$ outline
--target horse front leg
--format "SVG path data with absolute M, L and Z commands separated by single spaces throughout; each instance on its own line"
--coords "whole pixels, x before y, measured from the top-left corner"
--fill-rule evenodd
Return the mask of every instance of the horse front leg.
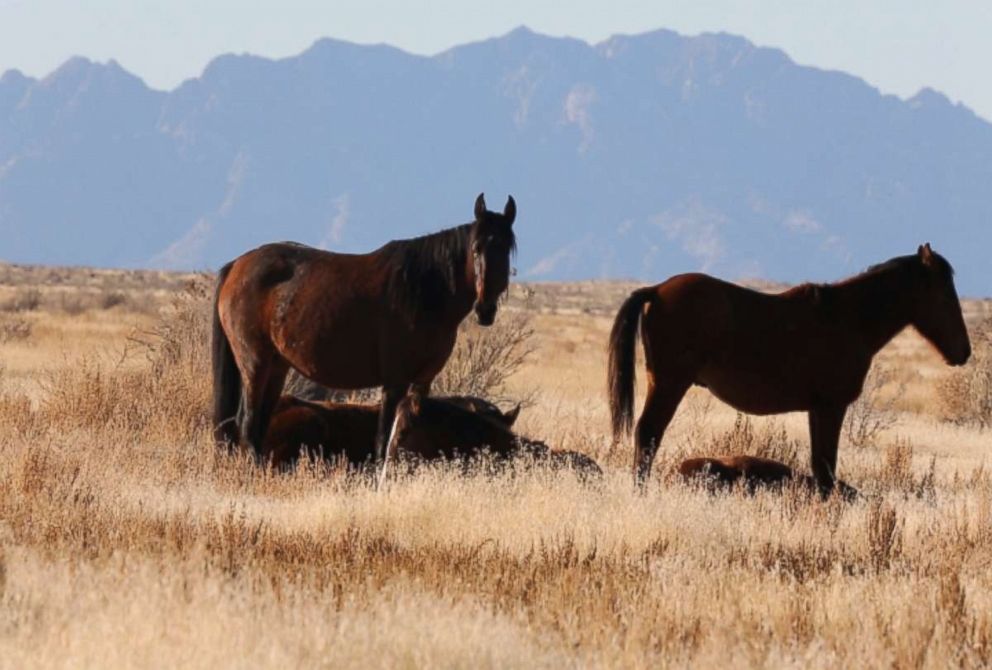
M 375 443 L 374 465 L 379 474 L 377 480 L 380 487 L 385 478 L 388 459 L 389 455 L 386 450 L 392 434 L 397 406 L 407 391 L 406 385 L 398 386 L 384 386 L 382 390 L 382 396 Z
M 844 404 L 840 406 L 822 406 L 815 408 L 809 412 L 809 423 L 811 446 L 811 468 L 821 495 L 826 497 L 833 491 L 836 481 L 836 466 L 838 446 L 841 429 L 847 408 Z

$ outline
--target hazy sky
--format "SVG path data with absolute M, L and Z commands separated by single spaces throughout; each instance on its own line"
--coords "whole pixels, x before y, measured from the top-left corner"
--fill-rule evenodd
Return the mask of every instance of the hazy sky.
M 246 0 L 0 0 L 0 71 L 15 67 L 32 76 L 45 75 L 73 54 L 103 61 L 113 58 L 157 88 L 171 88 L 184 79 L 199 74 L 210 59 L 223 52 L 249 52 L 276 58 L 300 52 L 319 37 L 330 36 L 362 43 L 386 42 L 416 53 L 432 54 L 454 45 L 504 33 L 522 23 L 541 33 L 572 36 L 595 42 L 617 33 L 636 33 L 664 27 L 688 34 L 720 30 L 746 36 L 757 44 L 781 47 L 797 62 L 847 71 L 886 91 L 906 97 L 929 85 L 964 103 L 988 119 L 992 119 L 992 0 L 685 0 L 677 3 L 658 0 L 577 0 L 555 3 L 520 0 L 405 2 L 398 0 L 281 0 L 275 3 Z

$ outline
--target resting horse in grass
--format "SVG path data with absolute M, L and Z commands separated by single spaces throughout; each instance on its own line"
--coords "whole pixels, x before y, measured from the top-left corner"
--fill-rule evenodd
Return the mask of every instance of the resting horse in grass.
M 273 414 L 264 442 L 263 457 L 275 467 L 282 467 L 294 463 L 303 448 L 315 455 L 330 459 L 341 459 L 351 466 L 361 467 L 370 463 L 373 457 L 380 405 L 305 400 L 285 394 L 280 400 Z M 497 406 L 482 399 L 468 396 L 434 398 L 437 403 L 467 410 L 484 419 L 497 422 L 510 429 L 519 414 L 520 406 L 504 413 Z
M 635 290 L 620 308 L 612 328 L 609 349 L 609 398 L 615 439 L 630 430 L 633 418 L 635 343 L 640 326 L 647 367 L 647 395 L 635 432 L 634 476 L 641 484 L 648 478 L 657 447 L 684 394 L 694 384 L 709 388 L 714 395 L 740 411 L 761 415 L 800 411 L 808 412 L 811 443 L 811 469 L 822 492 L 827 493 L 834 487 L 838 440 L 846 408 L 859 396 L 874 355 L 901 330 L 911 325 L 939 351 L 947 363 L 961 366 L 969 359 L 971 349 L 949 263 L 925 244 L 914 255 L 894 258 L 848 280 L 826 285 L 805 284 L 772 296 L 699 274 L 678 275 L 659 285 Z
M 820 489 L 814 477 L 795 473 L 788 465 L 772 459 L 744 455 L 720 457 L 701 457 L 686 459 L 679 465 L 678 472 L 686 481 L 703 483 L 711 490 L 731 487 L 741 482 L 748 493 L 753 493 L 759 488 L 779 488 L 791 482 L 801 488 L 812 492 Z M 840 480 L 836 480 L 837 489 L 844 499 L 853 501 L 860 495 L 855 488 Z
M 555 469 L 570 469 L 583 481 L 599 478 L 603 473 L 595 460 L 577 452 L 553 450 L 541 441 L 533 440 L 515 434 L 508 423 L 435 398 L 423 397 L 419 394 L 413 393 L 403 399 L 398 407 L 388 447 L 390 458 L 400 450 L 426 460 L 470 460 L 484 454 L 491 456 L 497 464 L 522 456 L 528 456 Z
M 510 196 L 502 214 L 487 211 L 482 194 L 476 199 L 474 222 L 415 239 L 393 241 L 368 254 L 339 254 L 290 243 L 267 244 L 243 255 L 220 269 L 213 314 L 213 419 L 218 441 L 245 447 L 260 457 L 267 428 L 290 367 L 322 385 L 343 390 L 382 386 L 382 401 L 377 426 L 375 462 L 383 465 L 384 448 L 396 405 L 412 385 L 426 391 L 453 349 L 459 324 L 473 308 L 481 326 L 493 324 L 499 299 L 508 287 L 511 254 L 515 248 L 513 225 L 517 207 Z

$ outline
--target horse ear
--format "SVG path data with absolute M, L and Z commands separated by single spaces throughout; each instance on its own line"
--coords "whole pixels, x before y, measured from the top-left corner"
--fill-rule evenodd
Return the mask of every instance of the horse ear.
M 507 412 L 503 415 L 505 423 L 507 427 L 512 427 L 517 419 L 519 415 L 521 409 L 521 405 L 519 403 L 515 408 Z
M 503 215 L 508 225 L 513 225 L 516 215 L 516 205 L 512 196 L 508 196 L 508 200 L 505 206 Z
M 422 407 L 421 400 L 421 395 L 417 393 L 410 394 L 409 403 L 411 413 L 415 416 L 419 416 L 421 412 Z
M 485 215 L 486 211 L 486 204 L 484 198 L 484 193 L 480 193 L 475 202 L 474 211 L 475 221 L 482 221 Z
M 924 243 L 926 244 L 918 246 L 918 255 L 921 260 L 923 264 L 928 266 L 932 263 L 933 259 L 933 253 L 929 243 Z

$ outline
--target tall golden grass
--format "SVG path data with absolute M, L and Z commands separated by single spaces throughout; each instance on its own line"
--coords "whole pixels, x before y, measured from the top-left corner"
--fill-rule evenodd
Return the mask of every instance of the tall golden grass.
M 519 423 L 522 431 L 558 447 L 585 451 L 607 466 L 603 484 L 589 488 L 569 476 L 540 471 L 466 477 L 444 467 L 397 479 L 379 493 L 337 469 L 311 464 L 287 475 L 272 473 L 214 449 L 208 433 L 207 292 L 202 284 L 128 311 L 129 300 L 110 307 L 118 322 L 111 332 L 98 304 L 70 325 L 55 304 L 31 311 L 30 353 L 23 342 L 0 343 L 17 376 L 0 373 L 0 667 L 686 667 L 987 667 L 992 661 L 992 435 L 973 420 L 946 420 L 938 398 L 953 375 L 914 335 L 901 336 L 882 356 L 889 380 L 879 386 L 877 407 L 895 418 L 856 448 L 846 440 L 840 452 L 840 475 L 867 493 L 857 504 L 811 498 L 800 492 L 710 495 L 679 483 L 672 473 L 680 458 L 691 453 L 744 452 L 774 456 L 804 469 L 807 456 L 804 416 L 752 419 L 738 415 L 696 388 L 688 397 L 663 445 L 656 479 L 643 495 L 631 485 L 629 445 L 611 445 L 601 387 L 608 314 L 593 286 L 584 288 L 589 308 L 552 311 L 554 286 L 528 286 L 539 301 L 512 300 L 500 318 L 535 330 L 512 351 L 533 350 L 501 386 L 507 398 L 534 397 Z M 56 337 L 52 323 L 92 344 L 84 346 Z

